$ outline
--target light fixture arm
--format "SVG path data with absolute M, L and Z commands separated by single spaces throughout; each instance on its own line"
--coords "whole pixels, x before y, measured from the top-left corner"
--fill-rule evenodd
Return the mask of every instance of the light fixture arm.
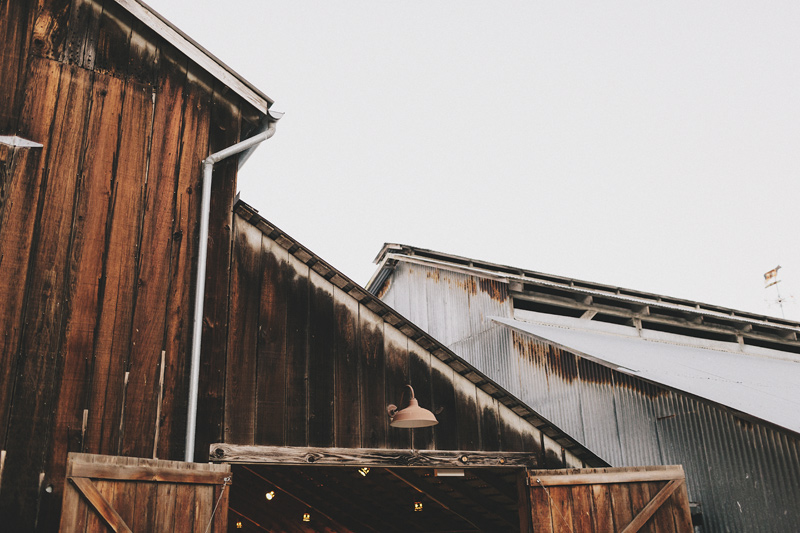
M 401 395 L 401 400 L 400 405 L 402 405 L 404 396 L 406 391 L 405 390 L 406 386 L 411 391 L 411 395 L 410 400 L 415 399 L 415 394 L 413 388 L 409 383 L 403 386 L 403 391 Z M 392 419 L 398 410 L 397 406 L 393 404 L 389 404 L 387 407 L 387 412 Z

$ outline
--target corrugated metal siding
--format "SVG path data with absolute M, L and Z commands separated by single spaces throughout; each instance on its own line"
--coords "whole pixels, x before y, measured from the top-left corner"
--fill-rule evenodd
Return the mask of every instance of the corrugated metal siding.
M 507 388 L 513 395 L 520 397 L 520 390 L 518 377 L 518 362 L 511 349 L 511 335 L 509 329 L 496 323 L 493 327 L 449 346 L 453 351 L 468 360 L 479 370 L 487 375 L 495 376 L 495 382 L 499 378 L 517 385 L 513 388 Z
M 701 501 L 706 524 L 704 531 L 718 532 L 733 531 L 800 531 L 800 462 L 798 458 L 800 444 L 794 436 L 769 427 L 747 422 L 724 410 L 677 393 L 670 393 L 657 401 L 657 428 L 665 463 L 683 463 L 686 470 L 690 500 Z
M 404 316 L 451 348 L 454 344 L 480 334 L 496 326 L 487 317 L 494 316 L 511 317 L 513 313 L 513 301 L 509 298 L 507 284 L 499 281 L 485 280 L 461 273 L 444 271 L 426 266 L 401 262 L 397 264 L 389 285 L 380 296 L 382 300 L 393 307 Z
M 798 460 L 800 441 L 792 434 L 742 420 L 722 408 L 664 389 L 581 358 L 576 379 L 567 379 L 572 364 L 565 350 L 547 350 L 547 344 L 515 331 L 514 348 L 521 363 L 520 381 L 530 384 L 517 395 L 566 432 L 615 466 L 633 466 L 667 464 L 683 464 L 687 473 L 687 484 L 690 500 L 701 502 L 706 524 L 704 532 L 753 531 L 800 531 L 800 464 Z M 510 387 L 504 380 L 495 375 L 499 384 Z

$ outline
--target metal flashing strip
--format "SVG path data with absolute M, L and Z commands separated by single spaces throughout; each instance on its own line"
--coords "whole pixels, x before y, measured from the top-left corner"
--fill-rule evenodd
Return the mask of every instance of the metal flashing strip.
M 259 112 L 266 114 L 269 107 L 274 102 L 270 98 L 183 32 L 143 2 L 139 0 L 114 0 L 121 6 L 171 44 L 223 83 L 256 108 Z
M 17 136 L 0 136 L 0 144 L 11 146 L 17 148 L 41 148 L 44 146 L 41 144 L 33 141 L 27 140 Z
M 647 296 L 635 296 L 610 292 L 601 288 L 592 288 L 582 287 L 531 277 L 532 273 L 513 274 L 505 272 L 489 270 L 478 267 L 453 263 L 446 260 L 400 253 L 389 252 L 384 254 L 378 270 L 385 268 L 389 261 L 402 261 L 415 264 L 438 267 L 457 272 L 482 276 L 486 278 L 501 282 L 509 283 L 513 281 L 554 288 L 596 297 L 601 297 L 619 301 L 684 312 L 709 317 L 714 317 L 740 323 L 765 326 L 790 332 L 800 332 L 800 325 L 788 325 L 784 323 L 771 321 L 768 316 L 761 319 L 745 315 L 739 315 L 701 307 L 696 303 L 687 301 L 683 304 L 679 304 L 650 298 L 654 297 L 659 298 L 655 295 Z M 378 283 L 380 279 L 376 273 L 367 284 L 367 288 L 371 293 L 378 290 Z

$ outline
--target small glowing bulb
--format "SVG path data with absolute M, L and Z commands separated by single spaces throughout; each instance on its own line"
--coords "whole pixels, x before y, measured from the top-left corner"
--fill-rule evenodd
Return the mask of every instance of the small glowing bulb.
M 363 467 L 358 470 L 358 471 L 361 475 L 365 477 L 370 472 L 370 468 L 366 467 Z
M 236 527 L 237 529 L 241 529 L 243 526 L 241 521 L 237 521 L 236 523 Z
M 275 492 L 274 490 L 266 493 L 265 496 L 268 501 L 271 501 L 275 496 Z
M 310 522 L 311 518 L 310 515 L 311 514 L 307 512 L 303 514 L 303 522 Z
M 419 512 L 422 511 L 423 507 L 423 506 L 422 502 L 414 502 L 414 510 L 415 512 Z

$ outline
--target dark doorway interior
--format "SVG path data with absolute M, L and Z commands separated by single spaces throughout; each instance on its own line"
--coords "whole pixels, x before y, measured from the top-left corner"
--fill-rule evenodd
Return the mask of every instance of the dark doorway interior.
M 234 465 L 229 514 L 229 532 L 308 532 L 312 531 L 341 532 L 476 532 L 519 531 L 519 516 L 517 504 L 517 480 L 519 473 L 517 469 L 481 468 L 464 469 L 464 477 L 437 476 L 433 468 L 373 468 L 364 476 L 357 467 L 242 465 Z M 275 495 L 269 500 L 266 495 L 273 491 Z M 302 521 L 306 512 L 310 521 Z

